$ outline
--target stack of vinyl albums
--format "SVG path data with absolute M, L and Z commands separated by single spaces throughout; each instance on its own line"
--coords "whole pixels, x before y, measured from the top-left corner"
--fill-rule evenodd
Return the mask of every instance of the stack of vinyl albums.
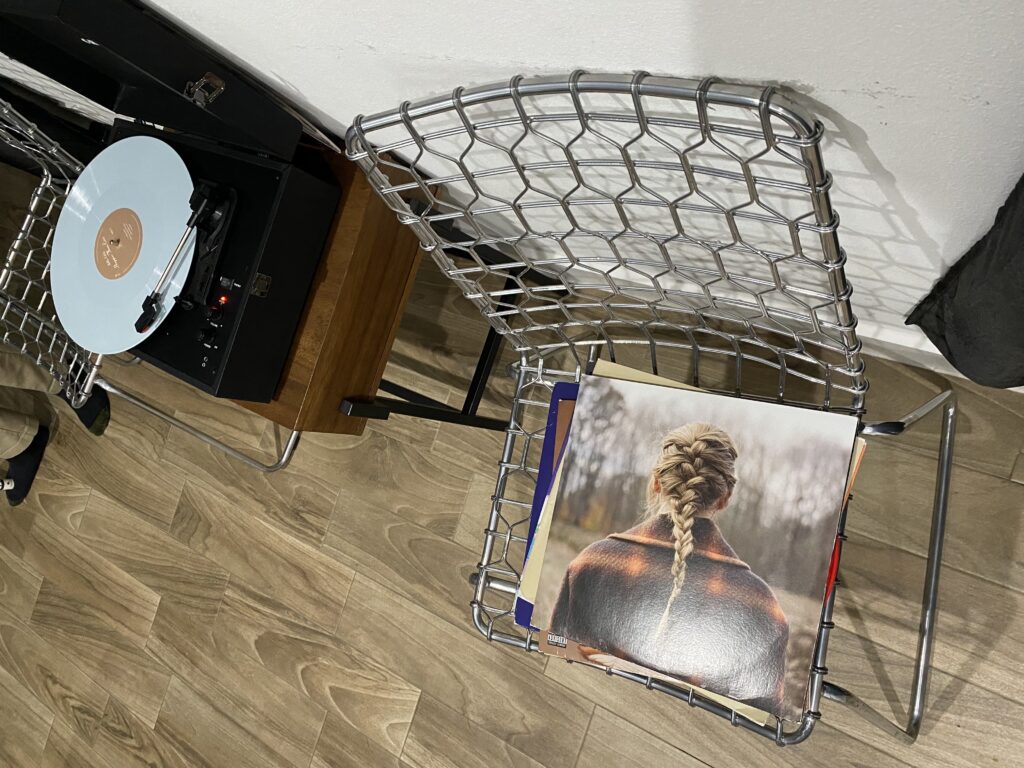
M 835 577 L 834 556 L 839 519 L 864 450 L 856 417 L 717 395 L 601 360 L 581 382 L 554 386 L 529 534 L 527 556 L 515 605 L 516 622 L 536 631 L 543 653 L 636 673 L 695 691 L 762 725 L 772 716 L 795 721 L 803 712 L 823 602 Z

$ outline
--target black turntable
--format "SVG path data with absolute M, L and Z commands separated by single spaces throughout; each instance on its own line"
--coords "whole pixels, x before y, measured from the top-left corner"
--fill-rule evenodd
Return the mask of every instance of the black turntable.
M 0 1 L 0 50 L 122 116 L 100 134 L 95 128 L 76 137 L 87 154 L 89 137 L 103 135 L 101 147 L 131 136 L 151 136 L 169 144 L 180 155 L 208 208 L 198 217 L 195 256 L 186 285 L 166 319 L 133 351 L 162 369 L 216 396 L 267 402 L 274 397 L 340 197 L 339 186 L 323 160 L 323 149 L 302 138 L 310 135 L 328 145 L 331 140 L 239 68 L 143 6 L 127 0 L 46 0 L 39 2 Z

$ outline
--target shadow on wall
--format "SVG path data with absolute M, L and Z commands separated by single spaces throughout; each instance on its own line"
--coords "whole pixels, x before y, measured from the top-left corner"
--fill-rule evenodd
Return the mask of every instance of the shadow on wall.
M 846 269 L 854 288 L 854 306 L 865 321 L 889 326 L 900 326 L 909 312 L 938 276 L 936 266 L 943 261 L 941 247 L 922 224 L 918 213 L 901 192 L 896 179 L 872 150 L 866 132 L 825 104 L 808 95 L 809 86 L 792 95 L 795 101 L 806 105 L 826 127 L 825 161 L 834 178 L 831 194 L 834 206 L 840 215 L 840 238 L 849 260 Z

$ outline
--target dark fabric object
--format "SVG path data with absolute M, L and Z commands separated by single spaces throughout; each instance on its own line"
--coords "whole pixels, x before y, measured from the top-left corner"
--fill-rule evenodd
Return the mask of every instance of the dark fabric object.
M 789 625 L 773 592 L 731 549 L 713 520 L 697 517 L 693 529 L 695 548 L 687 560 L 685 583 L 675 602 L 663 637 L 656 631 L 672 590 L 674 551 L 671 520 L 661 514 L 621 534 L 614 534 L 587 547 L 569 564 L 548 631 L 737 700 L 766 711 L 784 716 L 784 689 Z
M 106 391 L 100 387 L 94 387 L 90 396 L 80 408 L 74 410 L 75 414 L 84 427 L 95 436 L 103 436 L 110 420 L 110 401 Z M 71 401 L 66 389 L 60 393 L 60 397 L 70 405 Z
M 14 488 L 6 491 L 6 496 L 11 506 L 16 506 L 22 503 L 29 493 L 39 468 L 46 449 L 49 436 L 47 427 L 40 425 L 36 434 L 27 448 L 16 456 L 8 460 L 8 468 L 7 479 L 13 481 Z
M 968 378 L 983 385 L 1003 388 L 1024 385 L 1024 178 L 1023 176 L 998 212 L 993 226 L 948 272 L 910 314 L 905 323 L 919 325 L 951 364 Z

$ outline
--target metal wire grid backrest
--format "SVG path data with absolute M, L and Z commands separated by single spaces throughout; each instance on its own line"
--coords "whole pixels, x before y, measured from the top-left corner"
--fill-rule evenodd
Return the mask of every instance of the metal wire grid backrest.
M 403 222 L 412 226 L 442 269 L 519 350 L 541 358 L 566 350 L 580 363 L 595 346 L 615 360 L 628 347 L 642 346 L 647 366 L 656 371 L 685 353 L 690 380 L 703 388 L 859 413 L 866 387 L 835 215 L 820 150 L 823 126 L 807 118 L 773 89 L 635 75 L 589 75 L 578 71 L 567 77 L 512 79 L 509 83 L 472 89 L 356 120 L 348 134 L 348 151 Z
M 82 165 L 4 101 L 0 101 L 0 141 L 23 156 L 39 178 L 29 200 L 22 224 L 10 245 L 0 275 L 0 331 L 4 343 L 19 349 L 51 374 L 73 399 L 82 394 L 99 359 L 72 342 L 60 325 L 53 306 L 49 280 L 51 248 L 55 227 L 62 206 Z

